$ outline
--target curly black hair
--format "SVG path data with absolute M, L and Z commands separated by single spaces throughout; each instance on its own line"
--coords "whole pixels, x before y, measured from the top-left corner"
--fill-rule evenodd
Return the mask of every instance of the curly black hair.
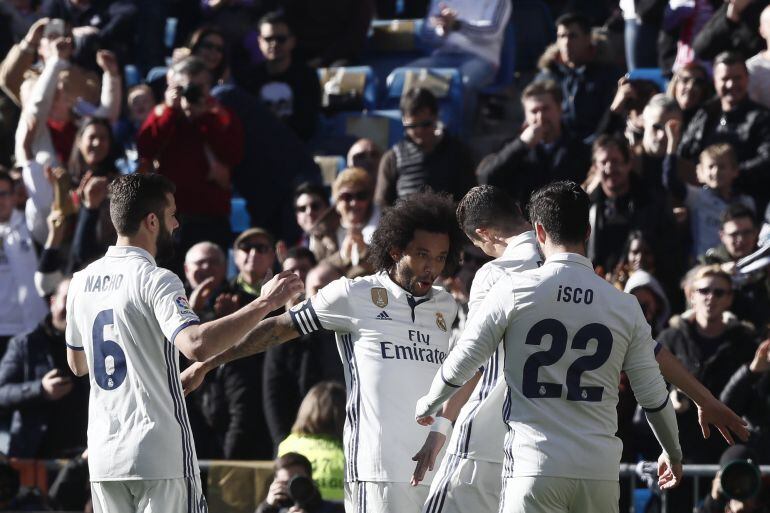
M 393 207 L 385 210 L 373 235 L 368 254 L 368 260 L 377 271 L 388 271 L 395 263 L 390 253 L 393 248 L 404 250 L 413 239 L 415 231 L 419 229 L 432 233 L 444 233 L 449 236 L 450 244 L 444 274 L 452 273 L 459 263 L 461 251 L 465 242 L 465 237 L 458 225 L 455 216 L 455 205 L 450 195 L 438 193 L 429 190 L 412 194 L 397 201 Z

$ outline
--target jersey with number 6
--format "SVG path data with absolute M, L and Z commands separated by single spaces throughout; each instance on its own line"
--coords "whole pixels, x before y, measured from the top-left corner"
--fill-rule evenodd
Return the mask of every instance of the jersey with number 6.
M 626 371 L 639 404 L 649 410 L 662 409 L 667 404 L 668 394 L 654 354 L 655 345 L 649 327 L 635 298 L 618 290 L 596 275 L 588 258 L 572 253 L 551 255 L 539 269 L 506 275 L 491 289 L 476 315 L 472 318 L 441 369 L 443 379 L 454 386 L 453 379 L 470 375 L 494 352 L 502 336 L 505 349 L 504 371 L 508 390 L 504 414 L 511 429 L 505 439 L 504 477 L 543 476 L 617 481 L 622 442 L 616 437 L 618 388 L 621 370 Z
M 200 321 L 189 305 L 181 281 L 170 271 L 157 267 L 152 256 L 141 248 L 122 246 L 109 248 L 105 256 L 74 275 L 68 294 L 66 339 L 69 349 L 85 351 L 90 375 L 90 391 L 88 437 L 90 479 L 94 481 L 171 479 L 195 476 L 199 471 L 179 376 L 178 351 L 173 344 L 174 336 L 184 328 Z

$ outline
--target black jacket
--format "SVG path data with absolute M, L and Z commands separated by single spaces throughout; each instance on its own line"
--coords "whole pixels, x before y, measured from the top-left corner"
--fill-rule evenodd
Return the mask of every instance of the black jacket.
M 478 167 L 477 174 L 481 183 L 503 187 L 523 208 L 527 203 L 532 192 L 555 180 L 570 180 L 580 183 L 584 181 L 591 165 L 591 148 L 581 139 L 570 137 L 564 131 L 562 137 L 549 149 L 542 145 L 531 148 L 518 137 L 508 143 L 499 151 L 485 157 Z
M 748 426 L 750 433 L 749 445 L 757 452 L 760 461 L 765 462 L 770 458 L 770 373 L 766 372 L 760 373 L 751 372 L 748 363 L 738 368 L 722 391 L 720 399 L 736 413 L 748 421 Z
M 697 57 L 710 62 L 722 51 L 731 50 L 740 52 L 746 59 L 765 49 L 765 42 L 759 33 L 759 20 L 761 12 L 770 2 L 766 0 L 756 0 L 749 3 L 745 10 L 741 13 L 740 22 L 735 23 L 727 19 L 726 15 L 728 3 L 724 2 L 720 8 L 715 12 L 707 23 L 696 36 L 693 42 L 693 49 Z

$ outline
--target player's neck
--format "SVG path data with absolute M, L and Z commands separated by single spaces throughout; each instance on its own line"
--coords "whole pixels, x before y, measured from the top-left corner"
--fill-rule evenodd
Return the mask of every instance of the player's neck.
M 118 235 L 115 246 L 128 246 L 140 248 L 145 250 L 154 258 L 157 252 L 156 244 L 149 238 L 139 232 L 135 235 L 129 236 Z
M 546 258 L 549 258 L 554 255 L 564 253 L 573 253 L 586 257 L 586 249 L 584 243 L 576 244 L 555 244 L 549 240 L 544 244 L 541 245 L 542 251 Z

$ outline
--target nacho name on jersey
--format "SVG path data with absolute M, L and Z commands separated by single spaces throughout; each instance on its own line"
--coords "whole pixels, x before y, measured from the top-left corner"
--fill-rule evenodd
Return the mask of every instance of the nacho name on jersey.
M 109 292 L 117 290 L 120 288 L 124 280 L 124 276 L 120 273 L 115 275 L 90 275 L 86 277 L 84 288 L 84 292 L 88 293 L 97 292 Z

